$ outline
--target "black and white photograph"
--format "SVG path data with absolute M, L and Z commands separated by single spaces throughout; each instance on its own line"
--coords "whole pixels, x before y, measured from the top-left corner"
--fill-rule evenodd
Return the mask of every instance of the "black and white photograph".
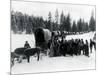
M 32 1 L 24 0 L 11 0 L 11 5 L 10 14 L 11 19 L 10 38 L 10 46 L 11 44 L 10 53 L 11 53 L 10 57 L 10 63 L 11 73 L 12 75 L 17 74 L 28 74 L 41 73 L 60 72 L 78 71 L 85 70 L 95 70 L 96 68 L 96 5 L 78 4 L 65 3 L 47 2 Z

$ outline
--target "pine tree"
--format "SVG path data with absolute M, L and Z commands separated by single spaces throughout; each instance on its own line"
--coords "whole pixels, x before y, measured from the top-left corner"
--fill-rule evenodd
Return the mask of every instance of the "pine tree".
M 58 9 L 56 9 L 55 16 L 55 26 L 54 26 L 56 30 L 59 30 L 58 20 L 59 18 Z
M 72 32 L 77 32 L 77 28 L 76 23 L 77 22 L 73 21 Z
M 85 31 L 89 31 L 89 26 L 87 22 L 85 24 L 86 29 L 85 27 Z
M 68 16 L 66 18 L 65 23 L 66 27 L 66 31 L 71 31 L 71 21 L 70 14 L 68 14 Z
M 15 33 L 17 33 L 17 29 L 16 20 L 15 12 L 13 10 L 11 13 L 11 30 Z
M 49 12 L 48 17 L 48 24 L 46 28 L 52 31 L 52 26 L 51 21 L 52 23 L 52 17 L 51 12 Z
M 80 32 L 82 31 L 82 20 L 81 17 L 77 23 L 77 31 Z
M 92 15 L 90 19 L 89 25 L 90 31 L 95 31 L 96 29 L 96 22 L 94 18 L 94 14 L 92 12 Z
M 63 10 L 60 17 L 60 25 L 62 25 L 64 21 L 64 15 Z
M 63 29 L 64 19 L 64 15 L 63 10 L 60 16 L 60 28 L 59 26 L 61 32 Z

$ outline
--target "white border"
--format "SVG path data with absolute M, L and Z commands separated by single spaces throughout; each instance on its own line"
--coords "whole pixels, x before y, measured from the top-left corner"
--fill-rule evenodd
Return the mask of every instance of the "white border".
M 10 49 L 10 0 L 0 0 L 0 75 L 9 75 L 10 67 L 10 59 L 9 61 L 10 57 L 10 51 L 9 53 Z M 96 69 L 98 70 L 83 71 L 66 72 L 50 73 L 43 73 L 43 75 L 52 75 L 50 74 L 55 75 L 67 75 L 65 74 L 69 75 L 67 74 L 72 75 L 81 75 L 79 74 L 84 75 L 88 75 L 86 74 L 91 75 L 99 75 L 100 71 L 99 72 L 100 68 L 100 60 L 99 56 L 100 57 L 99 42 L 99 37 L 100 39 L 99 34 L 99 32 L 100 28 L 99 30 L 100 26 L 99 28 L 100 24 L 100 10 L 99 6 L 100 8 L 99 0 L 98 1 L 96 0 L 38 0 L 39 1 L 47 2 L 51 2 L 64 3 L 68 3 L 79 4 L 83 4 L 96 5 L 96 10 L 97 8 L 96 13 L 97 11 L 96 16 L 97 25 L 96 23 L 97 30 L 96 33 L 97 31 L 97 67 Z M 37 0 L 30 0 L 31 1 L 37 1 Z M 30 75 L 34 75 L 36 74 L 32 74 Z M 29 75 L 28 73 L 27 75 Z M 36 75 L 38 75 L 37 73 Z

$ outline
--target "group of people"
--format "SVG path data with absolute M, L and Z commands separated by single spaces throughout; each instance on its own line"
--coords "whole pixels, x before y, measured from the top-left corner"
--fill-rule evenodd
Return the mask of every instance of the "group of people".
M 60 36 L 56 35 L 53 34 L 51 38 L 51 40 L 49 40 L 48 44 L 49 54 L 47 54 L 51 57 L 58 56 L 64 55 L 62 56 L 71 55 L 69 56 L 78 55 L 84 55 L 88 57 L 89 57 L 89 53 L 93 53 L 92 52 L 93 45 L 95 50 L 96 50 L 96 42 L 91 39 L 89 40 L 91 41 L 85 40 L 85 41 L 82 39 L 77 39 L 65 40 L 65 36 L 64 35 Z M 31 48 L 27 40 L 24 45 L 25 48 Z M 60 41 L 59 39 L 60 37 Z
M 77 39 L 65 40 L 65 37 L 63 36 L 62 35 L 61 40 L 59 40 L 59 36 L 53 36 L 51 40 L 49 41 L 48 46 L 50 50 L 50 54 L 48 54 L 52 57 L 55 56 L 59 56 L 63 55 L 64 56 L 69 55 L 73 56 L 74 55 L 82 55 L 82 54 L 88 57 L 89 57 L 89 53 L 91 52 L 92 54 L 92 51 L 93 45 L 96 50 L 96 43 L 90 39 L 90 44 L 87 39 L 86 41 L 85 39 L 85 41 L 82 39 Z M 90 50 L 89 52 L 89 48 L 90 46 Z

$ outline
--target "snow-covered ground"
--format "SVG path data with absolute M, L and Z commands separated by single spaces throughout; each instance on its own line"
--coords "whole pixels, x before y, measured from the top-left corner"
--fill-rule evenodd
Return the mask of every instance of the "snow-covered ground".
M 60 57 L 55 57 L 41 56 L 43 57 L 39 60 L 41 61 L 37 61 L 35 57 L 31 57 L 31 59 L 30 64 L 29 62 L 28 64 L 26 59 L 21 62 L 23 63 L 19 63 L 16 61 L 14 66 L 12 67 L 11 72 L 12 74 L 27 73 L 31 73 L 44 72 L 48 72 L 61 71 L 65 71 L 80 70 L 95 69 L 95 52 L 93 49 L 93 53 L 89 55 L 91 56 L 89 58 L 83 55 L 79 56 L 75 56 L 71 57 L 72 56 Z M 23 47 L 26 40 L 29 41 L 29 42 L 31 46 L 31 47 L 35 47 L 34 44 L 35 46 L 35 42 L 34 35 L 27 35 L 23 34 L 21 35 L 15 34 L 17 35 L 13 34 L 12 33 L 11 42 L 11 51 L 12 51 L 17 48 L 19 47 Z M 83 38 L 84 40 L 88 39 L 86 40 L 90 40 L 90 38 L 93 38 L 94 34 L 93 32 L 89 32 L 91 33 L 87 33 L 79 35 L 74 35 L 66 36 L 67 41 L 68 40 L 73 38 L 74 39 L 79 38 Z
M 66 36 L 67 41 L 68 40 L 74 38 L 72 39 L 80 38 L 78 39 L 82 39 L 85 40 L 83 41 L 88 40 L 89 43 L 91 38 L 92 39 L 93 39 L 95 32 L 91 32 L 83 34 L 75 35 Z

